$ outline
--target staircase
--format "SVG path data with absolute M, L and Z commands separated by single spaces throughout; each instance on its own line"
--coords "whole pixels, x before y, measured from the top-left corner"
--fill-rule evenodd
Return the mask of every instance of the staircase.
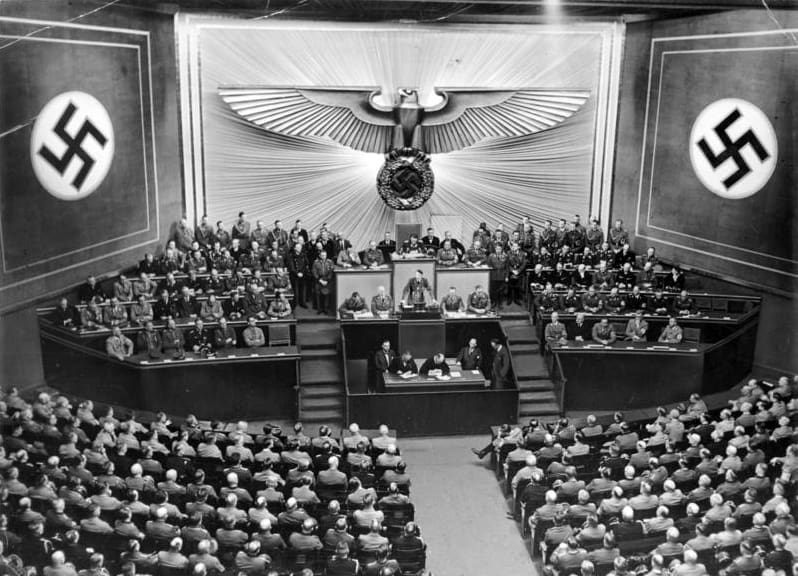
M 338 347 L 340 336 L 339 328 L 336 319 L 328 317 L 306 318 L 299 317 L 297 327 L 297 340 L 301 351 L 298 419 L 305 424 L 326 424 L 336 429 L 344 426 L 345 410 L 345 395 L 343 373 L 338 354 Z
M 560 409 L 555 392 L 555 385 L 550 379 L 548 370 L 541 355 L 537 334 L 528 314 L 515 314 L 509 317 L 502 317 L 501 323 L 508 338 L 508 348 L 511 354 L 519 392 L 518 422 L 522 423 L 532 418 L 552 420 L 560 416 Z

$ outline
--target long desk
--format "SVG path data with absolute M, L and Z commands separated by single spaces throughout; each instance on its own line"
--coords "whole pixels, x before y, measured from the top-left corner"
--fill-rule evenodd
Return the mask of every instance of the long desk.
M 514 386 L 501 390 L 485 388 L 485 375 L 465 372 L 454 366 L 453 371 L 460 371 L 462 376 L 445 381 L 421 377 L 405 380 L 390 374 L 386 379 L 386 393 L 367 394 L 367 382 L 378 377 L 373 368 L 373 357 L 383 338 L 388 338 L 395 347 L 397 342 L 408 347 L 419 362 L 426 358 L 418 351 L 427 345 L 422 338 L 422 334 L 436 333 L 433 350 L 442 352 L 449 358 L 454 357 L 470 337 L 477 337 L 485 362 L 489 368 L 491 350 L 489 342 L 492 337 L 506 340 L 497 316 L 463 315 L 423 320 L 408 320 L 397 317 L 348 319 L 340 320 L 347 400 L 347 421 L 356 421 L 362 426 L 377 426 L 386 415 L 401 433 L 408 436 L 478 433 L 494 421 L 514 421 L 517 417 L 518 391 Z M 410 331 L 417 330 L 417 340 L 402 340 L 405 327 Z
M 566 346 L 555 345 L 550 347 L 547 360 L 553 380 L 560 386 L 561 407 L 564 411 L 585 410 L 613 410 L 639 408 L 686 400 L 691 393 L 709 394 L 727 389 L 748 375 L 752 367 L 758 322 L 757 315 L 724 338 L 714 343 L 672 344 L 617 342 L 610 346 L 570 342 Z
M 77 334 L 45 322 L 40 322 L 40 335 L 45 378 L 49 385 L 65 393 L 140 410 L 162 410 L 176 414 L 194 413 L 200 419 L 277 418 L 291 418 L 297 415 L 297 391 L 300 355 L 297 346 L 282 346 L 218 351 L 216 358 L 202 358 L 190 352 L 182 360 L 166 357 L 151 359 L 139 354 L 122 361 L 108 357 L 100 343 L 108 336 Z

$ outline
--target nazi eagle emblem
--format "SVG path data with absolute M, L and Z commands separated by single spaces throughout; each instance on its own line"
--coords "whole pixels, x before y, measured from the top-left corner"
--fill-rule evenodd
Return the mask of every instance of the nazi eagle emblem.
M 435 88 L 421 100 L 419 89 L 400 89 L 393 93 L 383 92 L 380 88 L 273 87 L 223 86 L 219 88 L 220 96 L 236 114 L 260 128 L 286 136 L 327 138 L 359 151 L 385 155 L 385 162 L 377 177 L 377 190 L 386 205 L 398 210 L 414 210 L 423 205 L 433 194 L 434 178 L 430 165 L 430 155 L 452 152 L 491 139 L 525 136 L 553 128 L 575 114 L 588 100 L 590 92 L 586 90 L 517 88 L 513 89 Z

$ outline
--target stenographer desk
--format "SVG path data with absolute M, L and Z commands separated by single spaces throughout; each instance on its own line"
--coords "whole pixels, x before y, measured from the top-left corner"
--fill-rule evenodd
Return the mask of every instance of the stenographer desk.
M 111 332 L 105 329 L 88 333 L 61 328 L 41 318 L 39 323 L 44 371 L 47 382 L 58 390 L 81 397 L 142 410 L 161 411 L 177 414 L 193 413 L 201 419 L 270 418 L 294 418 L 297 412 L 297 386 L 299 374 L 299 351 L 295 345 L 221 350 L 212 358 L 203 358 L 188 351 L 180 361 L 169 355 L 154 359 L 138 354 L 123 361 L 108 357 L 104 350 L 104 342 Z M 296 320 L 275 321 L 293 328 Z M 129 338 L 135 341 L 135 329 L 127 329 Z M 271 321 L 260 321 L 260 325 L 265 327 Z
M 443 352 L 451 362 L 470 337 L 476 337 L 482 350 L 485 364 L 489 366 L 491 350 L 490 339 L 495 337 L 506 343 L 506 338 L 496 315 L 478 316 L 469 313 L 421 319 L 395 316 L 384 318 L 366 316 L 340 319 L 347 399 L 347 421 L 356 421 L 362 426 L 377 427 L 385 417 L 405 436 L 477 433 L 492 422 L 516 418 L 518 391 L 515 385 L 501 391 L 486 387 L 485 375 L 461 370 L 456 364 L 451 369 L 461 375 L 446 380 L 417 376 L 406 380 L 394 375 L 384 377 L 385 393 L 371 394 L 367 393 L 367 382 L 379 376 L 374 372 L 373 358 L 383 338 L 388 338 L 398 351 L 409 349 L 419 364 L 434 352 Z

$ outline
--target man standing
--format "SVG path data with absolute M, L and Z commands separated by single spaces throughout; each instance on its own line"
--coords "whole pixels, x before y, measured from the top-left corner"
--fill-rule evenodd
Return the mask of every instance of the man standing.
M 132 356 L 134 347 L 133 342 L 123 334 L 119 326 L 114 326 L 112 330 L 112 335 L 106 339 L 106 351 L 109 356 L 121 361 L 123 361 L 128 357 Z
M 504 251 L 502 243 L 496 243 L 494 251 L 488 258 L 487 263 L 491 269 L 489 274 L 490 282 L 489 290 L 490 298 L 497 309 L 501 298 L 506 291 L 506 287 L 508 282 L 508 276 L 507 255 Z
M 375 354 L 374 359 L 374 363 L 376 374 L 376 378 L 370 381 L 369 394 L 381 390 L 383 382 L 383 375 L 388 372 L 397 354 L 391 348 L 390 341 L 386 339 L 382 343 L 381 348 Z
M 470 338 L 467 345 L 461 349 L 456 358 L 456 360 L 460 365 L 463 370 L 482 370 L 482 353 L 477 344 L 477 340 L 474 338 Z
M 507 305 L 514 303 L 520 305 L 523 297 L 523 291 L 524 275 L 526 268 L 527 261 L 525 252 L 520 249 L 520 245 L 516 242 L 513 242 L 507 259 L 508 275 L 508 286 Z
M 213 227 L 209 224 L 207 215 L 203 215 L 201 218 L 201 222 L 196 226 L 194 234 L 195 241 L 197 241 L 201 247 L 206 253 L 210 251 L 216 239 L 214 235 Z
M 629 242 L 628 232 L 623 227 L 623 220 L 617 219 L 613 228 L 609 232 L 608 239 L 610 247 L 615 253 L 621 252 L 624 244 Z
M 430 298 L 431 290 L 429 282 L 423 275 L 423 271 L 419 269 L 415 273 L 414 277 L 408 281 L 403 291 L 402 301 L 411 306 L 423 306 Z
M 246 213 L 242 211 L 238 213 L 238 218 L 234 224 L 232 230 L 232 234 L 231 236 L 233 240 L 238 240 L 242 248 L 246 248 L 248 246 L 251 232 L 251 225 L 246 219 Z
M 317 304 L 317 310 L 319 314 L 329 314 L 330 294 L 332 290 L 332 283 L 334 272 L 333 262 L 328 259 L 326 250 L 321 250 L 319 257 L 313 264 L 313 276 L 316 282 Z
M 510 362 L 508 353 L 506 349 L 498 339 L 494 338 L 491 341 L 491 345 L 494 351 L 491 374 L 493 389 L 501 389 L 506 388 L 509 384 L 509 378 Z
M 306 254 L 301 243 L 296 243 L 287 258 L 287 264 L 296 306 L 307 307 L 307 278 L 309 270 L 309 266 Z

